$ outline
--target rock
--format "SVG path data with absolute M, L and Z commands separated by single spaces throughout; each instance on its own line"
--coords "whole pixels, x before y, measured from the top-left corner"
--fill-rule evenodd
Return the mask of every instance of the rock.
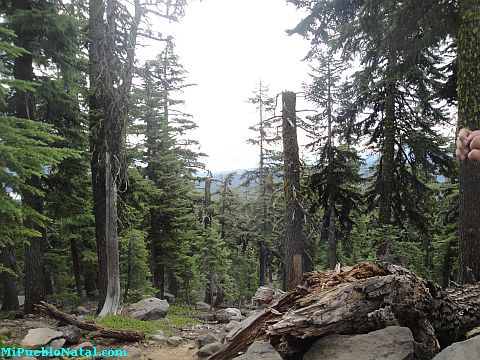
M 10 337 L 12 333 L 12 329 L 8 327 L 3 327 L 1 328 L 0 329 L 0 336 L 4 336 L 8 338 Z
M 246 353 L 233 359 L 242 360 L 282 360 L 281 356 L 279 355 L 270 343 L 263 341 L 255 341 L 248 349 Z
M 63 333 L 59 331 L 53 329 L 47 328 L 38 328 L 29 330 L 27 334 L 24 339 L 20 343 L 23 348 L 28 349 L 38 349 L 47 344 L 52 340 L 62 337 Z
M 181 343 L 183 339 L 179 336 L 171 336 L 173 337 L 169 337 L 167 341 L 169 345 L 176 347 Z
M 221 342 L 221 338 L 218 336 L 212 333 L 208 332 L 200 335 L 195 339 L 195 343 L 197 344 L 198 348 L 202 348 L 206 345 L 217 342 Z
M 90 313 L 87 309 L 82 306 L 76 306 L 72 311 L 73 314 L 77 315 L 86 316 L 84 315 L 89 315 Z
M 176 299 L 175 295 L 171 294 L 167 292 L 164 292 L 163 297 L 163 299 L 167 300 L 169 304 L 170 304 L 174 303 Z M 156 298 L 162 299 L 160 291 L 159 293 L 158 291 L 155 295 Z
M 252 303 L 255 305 L 267 305 L 274 300 L 285 294 L 285 292 L 279 289 L 270 288 L 270 287 L 263 286 L 258 288 L 253 298 L 252 299 Z
M 166 344 L 167 340 L 163 332 L 159 333 L 156 334 L 152 336 L 152 340 L 157 344 L 163 345 Z
M 442 351 L 433 358 L 433 360 L 476 360 L 480 359 L 480 337 L 476 336 L 465 341 L 455 343 L 449 346 Z
M 64 344 L 65 346 L 66 340 L 63 338 L 59 338 L 61 339 L 56 339 L 51 341 L 48 345 L 54 350 L 58 350 L 62 348 L 63 348 Z
M 83 342 L 83 343 L 76 345 L 73 349 L 73 350 L 77 350 L 82 349 L 85 351 L 89 350 L 92 351 L 93 351 L 93 347 L 94 347 L 92 343 L 90 342 Z
M 195 303 L 195 309 L 200 310 L 206 311 L 210 310 L 210 305 L 203 302 L 199 301 Z
M 62 337 L 68 341 L 70 343 L 78 343 L 78 342 L 82 335 L 82 330 L 77 327 L 73 325 L 66 325 L 68 326 L 63 326 L 56 328 L 63 333 Z
M 242 319 L 242 315 L 239 309 L 235 308 L 225 308 L 227 309 L 222 309 L 216 312 L 215 314 L 215 318 L 218 322 L 223 323 L 227 323 L 233 320 L 238 320 Z
M 232 320 L 226 325 L 225 326 L 224 330 L 228 333 L 239 326 L 240 326 L 240 322 L 236 320 Z
M 127 351 L 127 357 L 126 355 L 125 359 L 137 360 L 135 359 L 142 359 L 143 355 L 142 349 L 141 351 L 140 349 L 133 347 L 127 347 L 123 349 Z
M 375 360 L 379 359 L 386 360 L 412 360 L 414 355 L 414 340 L 411 331 L 405 327 L 393 326 L 365 334 L 359 335 L 341 335 L 335 334 L 324 337 L 315 342 L 305 354 L 302 360 L 349 360 L 353 359 L 358 360 Z M 453 357 L 449 359 L 461 359 Z
M 149 299 L 144 299 L 136 303 L 132 304 L 125 309 L 125 314 L 130 317 L 141 320 L 156 320 L 164 318 L 168 314 L 169 305 L 167 301 L 155 298 L 147 298 Z
M 219 342 L 215 342 L 213 343 L 207 344 L 197 351 L 196 355 L 200 358 L 205 358 L 210 356 L 214 354 L 219 350 L 222 348 L 222 344 Z

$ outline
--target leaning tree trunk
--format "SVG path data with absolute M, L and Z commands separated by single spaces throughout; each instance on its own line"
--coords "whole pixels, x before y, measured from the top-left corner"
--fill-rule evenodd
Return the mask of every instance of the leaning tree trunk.
M 302 213 L 299 201 L 300 189 L 300 174 L 299 151 L 297 139 L 296 124 L 296 94 L 292 92 L 286 92 L 282 93 L 283 107 L 282 114 L 283 155 L 284 159 L 284 188 L 286 205 L 285 211 L 285 282 L 287 290 L 291 290 L 301 281 L 303 272 L 304 250 L 301 225 Z
M 459 11 L 461 23 L 458 39 L 458 129 L 466 127 L 472 130 L 480 129 L 480 69 L 478 65 L 480 56 L 480 8 L 479 0 L 459 0 Z M 466 160 L 460 162 L 460 174 L 459 178 L 460 188 L 459 243 L 459 255 L 460 259 L 459 278 L 459 283 L 474 283 L 480 280 L 480 168 L 480 164 Z
M 324 336 L 332 334 L 362 334 L 394 325 L 407 327 L 411 330 L 416 343 L 415 347 L 416 359 L 431 359 L 439 350 L 464 337 L 467 332 L 480 324 L 480 285 L 470 285 L 445 292 L 437 285 L 419 278 L 407 269 L 379 261 L 357 265 L 345 272 L 330 271 L 305 273 L 301 283 L 296 288 L 270 303 L 268 307 L 246 319 L 236 331 L 227 335 L 227 341 L 222 349 L 209 360 L 225 360 L 234 358 L 239 352 L 243 352 L 256 340 L 268 340 L 285 359 L 298 359 L 315 341 Z
M 2 311 L 7 311 L 19 309 L 19 305 L 15 281 L 16 266 L 15 259 L 11 246 L 7 246 L 1 250 L 0 254 L 1 258 L 1 262 L 5 270 L 1 272 L 1 278 L 3 290 Z

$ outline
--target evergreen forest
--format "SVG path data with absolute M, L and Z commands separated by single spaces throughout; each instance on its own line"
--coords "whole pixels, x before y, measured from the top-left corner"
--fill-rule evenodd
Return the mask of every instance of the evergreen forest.
M 287 0 L 294 12 L 296 7 L 303 18 L 296 24 L 283 24 L 288 35 L 304 37 L 310 45 L 309 52 L 297 56 L 309 65 L 309 76 L 301 88 L 275 93 L 261 80 L 239 102 L 247 101 L 255 116 L 245 120 L 251 151 L 257 155 L 257 167 L 220 175 L 207 168 L 208 159 L 195 135 L 196 117 L 189 112 L 184 90 L 195 86 L 178 53 L 175 37 L 159 27 L 160 21 L 180 22 L 189 9 L 188 0 L 4 0 L 0 2 L 0 280 L 1 318 L 16 318 L 39 311 L 35 306 L 42 301 L 58 304 L 95 303 L 93 315 L 101 318 L 119 313 L 122 308 L 145 298 L 176 299 L 176 303 L 188 305 L 203 302 L 212 308 L 248 306 L 260 285 L 290 291 L 300 283 L 305 272 L 343 268 L 378 259 L 410 269 L 417 275 L 445 287 L 480 281 L 480 168 L 474 160 L 458 160 L 455 154 L 458 129 L 480 130 L 480 2 L 476 0 Z M 147 57 L 138 55 L 143 42 L 155 42 Z M 308 112 L 296 105 L 301 101 L 308 104 Z

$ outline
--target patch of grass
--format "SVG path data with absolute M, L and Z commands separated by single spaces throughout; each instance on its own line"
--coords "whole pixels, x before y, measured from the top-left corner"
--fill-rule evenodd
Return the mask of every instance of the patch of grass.
M 175 304 L 171 304 L 168 313 L 166 317 L 167 321 L 172 325 L 179 328 L 186 327 L 190 327 L 200 323 L 199 319 L 198 319 L 193 316 L 203 314 L 203 312 L 198 310 L 191 309 L 190 307 L 183 305 Z
M 161 330 L 164 332 L 165 336 L 173 336 L 175 328 L 191 327 L 192 326 L 200 323 L 200 320 L 193 316 L 201 314 L 204 312 L 198 310 L 194 310 L 187 306 L 176 304 L 172 304 L 165 319 L 154 321 L 147 321 L 134 319 L 127 317 L 114 315 L 93 319 L 98 323 L 106 327 L 117 329 L 128 329 L 143 332 L 147 335 L 147 338 Z
M 128 329 L 143 332 L 149 335 L 155 334 L 159 330 L 163 330 L 163 326 L 159 322 L 153 321 L 145 321 L 117 315 L 110 315 L 105 317 L 96 319 L 95 318 L 96 322 L 106 327 L 117 329 Z

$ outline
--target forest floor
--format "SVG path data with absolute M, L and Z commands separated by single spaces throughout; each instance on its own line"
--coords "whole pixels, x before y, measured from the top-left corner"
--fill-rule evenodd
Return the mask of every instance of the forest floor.
M 172 320 L 159 322 L 160 328 L 163 332 L 167 341 L 170 336 L 177 336 L 181 338 L 180 344 L 176 346 L 171 345 L 166 341 L 163 343 L 158 343 L 151 341 L 149 335 L 145 341 L 137 342 L 125 342 L 114 339 L 94 338 L 89 337 L 89 333 L 85 333 L 79 341 L 79 343 L 90 341 L 93 345 L 103 349 L 125 349 L 134 348 L 141 351 L 143 360 L 188 360 L 199 359 L 196 355 L 198 348 L 194 340 L 200 335 L 207 333 L 224 334 L 223 325 L 217 324 L 204 324 L 200 319 L 195 319 L 195 324 L 192 323 L 193 317 L 184 314 L 187 308 L 184 306 L 175 306 L 171 307 L 172 313 Z M 8 333 L 7 337 L 9 346 L 18 346 L 21 341 L 26 335 L 30 329 L 43 328 L 50 328 L 54 329 L 60 325 L 58 321 L 40 313 L 23 316 L 16 319 L 0 319 L 0 334 L 4 329 L 8 329 Z M 89 313 L 94 313 L 95 309 L 95 303 L 85 303 L 81 305 L 87 309 Z M 156 322 L 149 321 L 145 323 L 147 333 L 154 334 L 156 330 L 151 331 L 148 326 Z M 73 306 L 66 306 L 61 310 L 70 313 L 73 311 Z M 192 311 L 198 314 L 200 311 Z M 115 321 L 115 319 L 110 319 L 110 321 Z M 140 320 L 134 320 L 140 322 Z
M 183 343 L 177 347 L 171 347 L 167 345 L 160 347 L 147 347 L 144 352 L 146 359 L 157 360 L 189 360 L 198 359 L 196 353 L 198 350 L 194 341 L 188 341 L 187 343 Z

